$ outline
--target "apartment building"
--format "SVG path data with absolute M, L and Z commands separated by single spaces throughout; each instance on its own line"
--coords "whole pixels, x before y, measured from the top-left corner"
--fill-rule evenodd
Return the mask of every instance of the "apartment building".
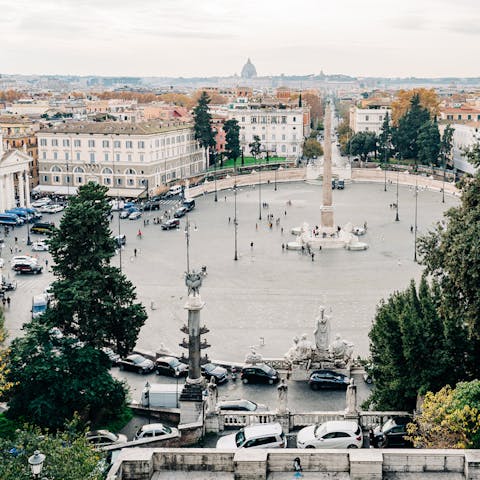
M 380 106 L 376 108 L 360 108 L 356 106 L 351 106 L 349 114 L 349 121 L 350 127 L 354 133 L 369 131 L 377 134 L 381 134 L 381 128 L 387 111 L 391 119 L 391 109 L 385 106 Z
M 40 190 L 67 194 L 75 192 L 76 188 L 90 181 L 96 182 L 110 188 L 109 194 L 130 197 L 136 197 L 148 189 L 150 194 L 155 194 L 159 187 L 203 173 L 206 167 L 206 157 L 204 149 L 200 148 L 195 138 L 192 126 L 188 124 L 173 125 L 156 122 L 130 124 L 117 122 L 73 122 L 48 128 L 38 132 Z

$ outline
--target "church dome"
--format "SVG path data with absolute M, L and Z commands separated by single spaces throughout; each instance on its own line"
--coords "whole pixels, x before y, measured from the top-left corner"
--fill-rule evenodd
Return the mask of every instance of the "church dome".
M 241 77 L 245 79 L 248 79 L 253 78 L 257 76 L 256 68 L 255 67 L 252 63 L 250 59 L 249 57 L 246 63 L 243 67 L 241 73 Z

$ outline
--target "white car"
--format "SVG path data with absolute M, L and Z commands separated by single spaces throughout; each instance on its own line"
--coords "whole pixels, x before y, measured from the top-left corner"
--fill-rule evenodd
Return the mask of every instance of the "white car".
M 47 197 L 44 197 L 32 203 L 32 207 L 37 208 L 42 207 L 50 203 L 51 203 L 51 199 Z
M 306 427 L 300 430 L 297 435 L 297 448 L 320 448 L 324 449 L 349 448 L 361 448 L 363 443 L 363 437 L 361 427 L 355 421 L 329 421 L 319 425 L 314 425 Z
M 33 251 L 48 251 L 49 249 L 48 244 L 43 241 L 36 241 L 38 242 L 34 242 L 32 248 Z
M 31 256 L 25 255 L 18 255 L 20 256 L 15 256 L 10 260 L 11 266 L 12 268 L 16 266 L 18 264 L 31 263 L 39 265 L 37 259 Z
M 134 211 L 128 216 L 129 220 L 135 220 L 141 217 L 142 215 L 143 214 L 139 211 Z
M 286 448 L 287 442 L 281 426 L 278 422 L 273 423 L 257 424 L 245 427 L 236 433 L 224 436 L 217 441 L 216 448 L 224 450 L 232 450 L 242 448 Z
M 143 425 L 137 432 L 134 438 L 136 440 L 157 437 L 155 438 L 161 437 L 167 435 L 178 434 L 178 429 L 171 427 L 169 427 L 161 423 L 155 423 L 151 424 Z
M 40 212 L 45 213 L 49 213 L 51 214 L 58 213 L 64 210 L 64 208 L 62 205 L 56 204 L 49 204 L 40 208 Z
M 108 446 L 126 443 L 128 441 L 126 435 L 120 434 L 115 434 L 107 430 L 98 430 L 85 433 L 87 441 L 97 448 L 107 447 Z

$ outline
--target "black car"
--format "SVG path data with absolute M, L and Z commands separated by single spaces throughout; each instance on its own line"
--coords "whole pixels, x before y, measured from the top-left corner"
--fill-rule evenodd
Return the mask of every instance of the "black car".
M 308 382 L 312 390 L 317 390 L 321 388 L 345 389 L 348 387 L 350 380 L 346 375 L 329 370 L 317 370 L 312 372 L 309 378 Z
M 159 210 L 160 208 L 160 202 L 159 200 L 155 200 L 151 199 L 153 200 L 149 200 L 142 204 L 140 208 L 142 211 L 146 211 Z
M 174 212 L 174 217 L 176 218 L 180 218 L 184 216 L 185 216 L 186 213 L 188 213 L 188 209 L 185 207 L 181 207 Z
M 50 234 L 53 230 L 55 227 L 54 223 L 48 223 L 36 222 L 38 223 L 34 223 L 30 230 L 31 233 L 40 234 Z
M 265 364 L 256 364 L 258 365 L 247 366 L 242 368 L 241 375 L 242 382 L 245 384 L 250 383 L 266 383 L 271 384 L 278 383 L 280 379 L 278 374 L 276 370 L 269 366 Z
M 155 362 L 155 368 L 157 374 L 173 376 L 174 377 L 186 376 L 188 373 L 188 366 L 180 361 L 174 357 L 158 357 Z
M 373 446 L 377 448 L 412 448 L 412 443 L 404 438 L 407 435 L 406 426 L 413 420 L 408 417 L 394 417 L 386 422 L 382 427 L 379 426 L 374 429 Z
M 139 373 L 149 373 L 154 370 L 154 364 L 151 360 L 147 359 L 141 355 L 137 354 L 132 354 L 123 359 L 118 360 L 117 364 L 121 370 L 125 370 L 132 371 Z
M 164 223 L 161 226 L 162 230 L 169 230 L 174 229 L 180 226 L 180 222 L 177 218 L 173 218 L 173 219 L 168 220 Z
M 246 411 L 248 412 L 257 411 L 259 412 L 268 411 L 268 407 L 263 404 L 258 404 L 249 400 L 243 399 L 237 400 L 231 400 L 221 401 L 217 403 L 217 407 L 221 410 L 236 411 Z
M 43 267 L 35 263 L 31 262 L 33 263 L 18 263 L 14 265 L 13 269 L 16 273 L 25 274 L 23 273 L 32 274 L 37 274 L 42 273 Z
M 202 373 L 207 380 L 210 380 L 213 376 L 216 384 L 221 384 L 228 381 L 228 373 L 227 369 L 215 364 L 209 363 L 201 366 Z

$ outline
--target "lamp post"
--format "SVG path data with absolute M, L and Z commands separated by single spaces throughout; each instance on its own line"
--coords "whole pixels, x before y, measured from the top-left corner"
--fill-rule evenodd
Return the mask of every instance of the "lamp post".
M 275 168 L 274 173 L 274 190 L 277 191 L 277 172 L 278 168 L 279 167 Z
M 258 166 L 258 171 L 259 173 L 258 178 L 259 196 L 259 219 L 261 222 L 262 218 L 262 214 L 261 195 L 261 165 L 259 161 Z
M 236 162 L 236 158 L 234 161 L 234 176 L 235 174 L 234 183 L 234 261 L 238 260 L 237 240 L 238 230 L 237 209 L 237 187 Z
M 150 424 L 150 392 L 151 386 L 149 382 L 147 381 L 144 388 L 145 390 L 145 397 L 147 401 L 148 417 L 148 424 Z
M 399 221 L 399 204 L 398 206 L 399 198 L 399 170 L 397 170 L 397 174 L 396 191 L 396 214 L 395 221 Z
M 445 203 L 445 191 L 446 173 L 446 155 L 444 152 L 443 157 L 443 171 L 442 198 L 442 203 Z
M 27 246 L 30 246 L 32 243 L 30 235 L 30 217 L 29 219 L 27 214 L 27 243 L 26 241 Z M 27 174 L 25 170 L 24 175 L 24 180 L 28 183 L 30 178 Z M 28 202 L 28 199 L 27 200 Z M 27 204 L 28 206 L 28 203 Z
M 218 201 L 217 190 L 217 184 L 216 167 L 216 154 L 214 154 L 214 180 L 215 190 L 214 201 L 216 202 Z
M 417 223 L 418 203 L 418 179 L 416 179 L 415 190 L 415 215 L 414 236 L 414 261 L 417 262 Z
M 384 163 L 384 191 L 387 192 L 387 148 L 385 145 Z
M 36 450 L 33 455 L 28 458 L 28 462 L 34 479 L 38 479 L 41 473 L 46 456 L 40 452 L 41 451 Z
M 186 258 L 187 274 L 190 273 L 189 253 L 190 237 L 190 229 L 191 227 L 188 214 L 186 216 L 186 223 L 184 233 L 185 231 L 186 245 Z M 194 231 L 197 231 L 197 227 L 195 223 L 194 226 Z

